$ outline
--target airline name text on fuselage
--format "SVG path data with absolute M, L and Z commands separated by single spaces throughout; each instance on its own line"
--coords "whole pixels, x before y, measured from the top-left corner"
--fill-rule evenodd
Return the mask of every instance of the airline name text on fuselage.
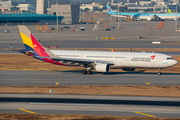
M 138 57 L 134 57 L 130 60 L 133 61 L 144 61 L 151 62 L 152 58 L 146 58 Z

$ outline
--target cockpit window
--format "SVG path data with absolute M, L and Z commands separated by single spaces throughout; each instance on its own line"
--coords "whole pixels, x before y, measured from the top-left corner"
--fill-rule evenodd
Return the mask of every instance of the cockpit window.
M 167 60 L 173 60 L 173 58 L 167 58 Z

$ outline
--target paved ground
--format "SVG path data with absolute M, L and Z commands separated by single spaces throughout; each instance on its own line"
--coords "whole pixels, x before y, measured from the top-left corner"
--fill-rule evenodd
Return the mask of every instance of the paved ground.
M 180 44 L 152 44 L 151 45 L 152 41 L 157 41 L 159 40 L 154 40 L 147 42 L 136 40 L 125 41 L 111 40 L 83 40 L 85 41 L 79 40 L 73 40 L 75 41 L 69 40 L 62 40 L 60 41 L 53 41 L 55 42 L 47 41 L 43 41 L 41 42 L 43 46 L 58 46 L 58 48 L 180 48 Z M 24 48 L 24 46 L 22 42 L 17 43 L 13 41 L 12 42 L 6 43 L 2 43 L 0 44 L 0 48 L 6 49 L 9 48 Z M 177 43 L 177 41 L 173 41 L 172 43 Z
M 180 74 L 178 73 L 164 73 L 160 76 L 157 75 L 157 73 L 146 73 L 126 72 L 127 73 L 121 72 L 111 72 L 107 74 L 98 74 L 96 73 L 92 75 L 82 75 L 81 72 L 76 71 L 68 72 L 48 71 L 0 71 L 0 84 L 3 86 L 32 86 L 51 85 L 55 85 L 56 82 L 59 82 L 59 85 L 146 85 L 146 82 L 150 82 L 152 86 L 153 85 L 180 85 Z
M 8 50 L 7 50 L 0 50 L 0 54 L 23 54 L 19 52 L 18 51 Z
M 99 31 L 92 31 L 91 25 L 92 27 L 95 24 L 68 25 L 72 28 L 75 28 L 75 25 L 78 29 L 81 26 L 85 26 L 86 30 L 87 31 L 71 31 L 70 29 L 61 31 L 52 31 L 52 33 L 39 33 L 38 32 L 35 25 L 29 25 L 27 26 L 32 32 L 38 40 L 40 40 L 42 45 L 45 46 L 57 46 L 60 48 L 180 48 L 180 44 L 168 44 L 152 45 L 151 43 L 154 41 L 159 41 L 163 43 L 179 43 L 180 41 L 179 37 L 180 33 L 179 32 L 175 32 L 175 30 L 180 28 L 173 27 L 173 26 L 175 22 L 173 21 L 166 21 L 164 22 L 165 26 L 163 29 L 154 29 L 155 27 L 159 22 L 151 21 L 139 21 L 135 22 L 122 22 L 120 25 L 124 27 L 124 29 L 114 29 L 111 31 L 103 31 L 104 29 L 103 24 L 99 24 Z M 21 43 L 21 39 L 17 26 L 1 26 L 0 29 L 0 48 L 22 48 L 24 47 L 22 41 Z M 102 37 L 114 37 L 117 39 L 113 40 L 104 40 L 98 39 Z M 112 23 L 108 23 L 110 27 L 113 26 L 117 26 L 117 23 L 113 22 Z M 10 33 L 4 33 L 5 30 L 10 30 Z M 148 29 L 148 25 L 152 25 L 152 29 Z M 142 39 L 138 39 L 138 37 L 142 37 Z M 56 27 L 52 25 L 51 25 L 50 27 Z M 146 27 L 143 26 L 146 25 Z
M 156 117 L 179 118 L 180 116 L 180 98 L 176 98 L 156 97 L 146 97 L 124 96 L 103 96 L 81 95 L 53 95 L 31 94 L 0 94 L 0 113 L 26 113 L 28 112 L 24 110 L 26 110 L 40 114 L 75 114 L 94 115 L 98 115 L 121 116 L 141 116 Z

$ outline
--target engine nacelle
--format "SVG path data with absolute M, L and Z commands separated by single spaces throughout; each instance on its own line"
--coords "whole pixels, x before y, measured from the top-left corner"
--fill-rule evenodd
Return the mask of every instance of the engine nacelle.
M 98 63 L 97 65 L 96 63 L 95 70 L 98 72 L 102 72 L 106 73 L 109 72 L 110 68 L 110 66 L 106 64 L 104 64 Z
M 123 71 L 135 71 L 135 68 L 122 68 Z

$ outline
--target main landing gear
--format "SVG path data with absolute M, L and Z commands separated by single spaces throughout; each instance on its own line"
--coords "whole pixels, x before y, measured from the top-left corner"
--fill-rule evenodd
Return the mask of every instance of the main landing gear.
M 91 67 L 86 68 L 88 69 L 82 71 L 82 74 L 92 74 Z
M 161 74 L 162 69 L 159 69 L 158 75 L 162 75 Z
M 84 70 L 83 72 L 82 70 L 82 74 L 92 74 L 92 71 L 90 70 L 86 71 L 88 70 Z

